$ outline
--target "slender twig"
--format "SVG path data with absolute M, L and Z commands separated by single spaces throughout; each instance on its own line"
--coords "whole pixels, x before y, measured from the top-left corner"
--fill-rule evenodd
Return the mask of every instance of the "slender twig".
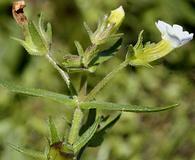
M 52 64 L 54 68 L 58 71 L 65 82 L 73 97 L 75 95 L 76 93 L 76 92 L 70 80 L 70 78 L 68 74 L 58 66 L 56 62 L 54 61 L 50 55 L 51 54 L 47 54 L 46 57 L 51 64 Z
M 117 73 L 127 66 L 128 65 L 128 61 L 127 60 L 123 62 L 119 65 L 105 77 L 97 84 L 85 98 L 85 99 L 83 100 L 88 101 L 92 100 L 101 89 L 114 77 L 116 73 Z
M 66 83 L 69 89 L 70 85 L 70 79 L 68 74 L 60 68 L 57 64 L 51 57 L 48 53 L 46 56 L 46 57 L 48 60 L 58 72 L 59 72 Z

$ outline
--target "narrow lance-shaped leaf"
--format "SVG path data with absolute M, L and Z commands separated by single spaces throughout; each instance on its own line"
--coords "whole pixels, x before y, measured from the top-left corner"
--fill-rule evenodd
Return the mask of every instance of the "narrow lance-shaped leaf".
M 0 86 L 4 87 L 13 92 L 20 93 L 28 95 L 42 97 L 50 99 L 67 105 L 70 106 L 74 107 L 76 103 L 75 100 L 68 96 L 61 94 L 45 90 L 41 89 L 28 88 L 17 85 L 14 84 L 6 81 L 0 80 Z
M 96 131 L 100 122 L 101 122 L 101 118 L 99 117 L 87 131 L 83 133 L 79 139 L 73 144 L 73 149 L 75 153 L 76 153 L 89 142 L 90 139 L 92 138 Z
M 90 102 L 84 102 L 80 104 L 80 107 L 83 109 L 91 109 L 93 108 L 105 110 L 112 110 L 128 112 L 156 112 L 172 109 L 178 106 L 178 104 L 170 105 L 171 106 L 159 107 L 154 107 L 142 106 L 127 104 L 117 104 L 108 102 L 92 101 Z
M 51 116 L 49 118 L 49 126 L 51 138 L 51 143 L 54 144 L 58 142 L 60 142 L 60 140 L 59 135 L 54 122 Z
M 9 144 L 10 147 L 15 150 L 21 153 L 26 156 L 33 158 L 37 160 L 47 160 L 47 156 L 43 153 L 41 152 L 28 149 L 21 148 L 16 146 L 12 144 Z
M 120 119 L 121 113 L 116 116 L 117 117 L 112 118 L 108 118 L 107 122 L 106 123 L 102 128 L 97 131 L 89 142 L 88 146 L 92 147 L 96 147 L 100 145 L 101 145 L 101 144 L 103 141 L 107 130 L 113 127 L 118 120 Z
M 128 112 L 156 112 L 163 111 L 167 110 L 172 109 L 178 106 L 178 104 L 175 104 L 163 107 L 154 107 L 142 106 L 127 104 L 119 104 L 108 102 L 94 101 L 90 101 L 92 102 L 81 102 L 80 105 L 81 109 L 93 109 L 93 108 L 105 110 L 112 110 Z M 13 92 L 20 93 L 24 94 L 29 95 L 47 98 L 64 104 L 73 107 L 75 107 L 77 103 L 76 102 L 75 100 L 68 96 L 61 94 L 53 92 L 40 89 L 28 88 L 27 88 L 12 84 L 12 83 L 0 80 L 0 86 L 2 86 L 8 89 Z

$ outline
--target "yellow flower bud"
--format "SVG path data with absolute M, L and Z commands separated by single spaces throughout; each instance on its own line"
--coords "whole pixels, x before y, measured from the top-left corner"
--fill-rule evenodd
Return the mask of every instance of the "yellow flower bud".
M 110 16 L 108 18 L 108 25 L 114 25 L 112 29 L 112 33 L 113 32 L 117 31 L 121 24 L 125 16 L 125 14 L 124 10 L 122 6 L 121 6 L 116 9 L 112 11 L 111 12 Z
M 108 42 L 114 41 L 114 42 L 120 38 L 123 34 L 119 33 L 117 33 L 117 31 L 122 23 L 123 20 L 125 16 L 125 13 L 122 6 L 121 6 L 116 9 L 112 11 L 111 12 L 109 16 L 107 15 L 105 15 L 103 19 L 100 21 L 99 22 L 98 26 L 95 32 L 92 32 L 92 31 L 89 26 L 85 23 L 84 24 L 87 31 L 89 35 L 91 42 L 96 45 L 100 45 L 104 44 Z

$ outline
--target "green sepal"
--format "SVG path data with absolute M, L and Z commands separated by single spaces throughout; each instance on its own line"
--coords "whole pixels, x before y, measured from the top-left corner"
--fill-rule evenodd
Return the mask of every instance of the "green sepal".
M 29 22 L 28 25 L 29 32 L 31 36 L 32 41 L 36 47 L 39 52 L 40 52 L 40 56 L 42 55 L 46 55 L 48 52 L 47 44 L 46 43 L 41 35 L 41 34 L 38 30 L 33 22 Z
M 39 23 L 38 27 L 39 25 L 39 30 L 41 34 L 41 35 L 46 43 L 48 43 L 45 45 L 50 46 L 52 42 L 52 27 L 50 23 L 47 23 L 46 30 L 44 27 L 43 15 L 41 12 L 39 19 Z
M 99 41 L 100 44 L 109 43 L 113 43 L 119 40 L 124 34 L 122 33 L 116 33 L 118 34 L 113 34 Z
M 126 55 L 126 59 L 125 57 L 126 61 L 128 59 L 129 61 L 134 54 L 134 48 L 132 44 L 131 43 L 128 47 L 127 54 Z
M 75 41 L 74 42 L 77 49 L 77 51 L 79 55 L 79 56 L 83 56 L 84 54 L 84 50 L 81 44 L 79 43 L 81 42 Z
M 134 47 L 135 50 L 138 50 L 143 48 L 143 34 L 144 30 L 142 30 L 139 34 L 137 43 L 136 44 Z
M 55 124 L 51 116 L 49 118 L 49 125 L 50 133 L 51 139 L 50 137 L 51 141 L 51 144 L 53 144 L 57 143 L 61 141 L 59 137 L 59 135 Z
M 24 41 L 24 40 L 13 37 L 11 37 L 12 39 L 16 41 L 25 48 L 25 49 L 30 55 L 39 56 L 40 54 L 35 45 L 32 43 L 28 41 Z
M 141 53 L 142 53 L 144 45 L 143 44 L 143 31 L 144 33 L 143 29 L 139 34 L 137 42 L 134 47 L 132 44 L 129 45 L 126 57 L 126 60 L 127 58 L 130 62 L 132 59 L 136 59 L 136 57 Z
M 88 34 L 91 41 L 92 41 L 93 32 L 92 31 L 89 26 L 86 22 L 84 22 L 84 26 Z
M 51 23 L 47 23 L 46 33 L 47 37 L 47 41 L 49 45 L 50 44 L 52 43 L 53 32 L 52 34 L 52 27 Z

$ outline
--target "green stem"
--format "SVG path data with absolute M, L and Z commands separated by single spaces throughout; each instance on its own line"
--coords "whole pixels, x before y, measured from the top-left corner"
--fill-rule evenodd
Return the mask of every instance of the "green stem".
M 96 94 L 111 80 L 115 75 L 117 73 L 127 66 L 129 63 L 126 59 L 124 62 L 123 62 L 112 71 L 97 84 L 85 98 L 84 100 L 87 101 L 89 101 L 93 99 L 94 97 L 95 99 Z
M 70 78 L 68 74 L 60 68 L 57 64 L 48 53 L 46 56 L 47 59 L 58 72 L 59 72 L 66 84 L 71 93 L 72 96 L 77 94 L 76 93 L 76 92 L 70 80 Z
M 81 125 L 83 117 L 83 113 L 81 109 L 80 108 L 76 108 L 73 116 L 72 125 L 69 133 L 68 142 L 69 144 L 73 145 L 78 138 Z

